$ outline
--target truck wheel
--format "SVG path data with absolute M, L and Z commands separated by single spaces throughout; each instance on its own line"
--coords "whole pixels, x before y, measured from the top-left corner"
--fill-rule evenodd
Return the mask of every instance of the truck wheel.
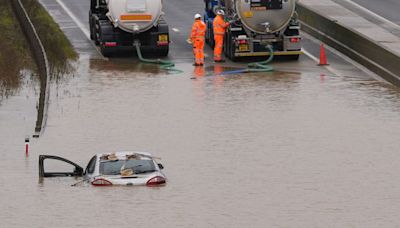
M 288 60 L 292 60 L 295 61 L 299 60 L 299 55 L 298 54 L 296 55 L 290 55 L 286 56 L 287 61 Z
M 96 20 L 96 22 L 93 27 L 92 30 L 93 28 L 93 32 L 95 45 L 98 45 L 96 46 L 100 45 L 100 33 L 98 29 L 96 28 L 100 28 L 100 24 L 98 20 Z
M 225 57 L 228 57 L 229 58 L 230 47 L 228 46 L 231 46 L 227 44 L 230 44 L 230 33 L 227 33 L 224 38 L 224 51 Z
M 169 51 L 169 47 L 167 46 L 165 47 L 157 48 L 156 50 L 156 54 L 159 56 L 164 57 L 168 56 Z
M 95 45 L 98 45 L 96 46 L 100 45 L 99 38 L 99 36 L 97 32 L 95 32 L 94 35 L 94 41 Z
M 90 25 L 90 38 L 91 40 L 95 40 L 95 36 L 93 32 L 92 25 Z
M 229 46 L 228 44 L 229 48 L 229 53 L 228 51 L 229 56 L 228 56 L 232 61 L 236 61 L 237 59 L 237 57 L 235 55 L 236 48 L 235 47 L 235 43 L 231 38 L 230 36 L 228 42 Z
M 89 19 L 90 33 L 90 39 L 93 40 L 94 40 L 94 36 L 95 38 L 93 31 L 93 19 L 91 11 L 89 11 Z
M 211 29 L 209 24 L 207 20 L 207 28 L 205 38 L 206 44 L 210 45 L 211 40 L 210 37 L 210 29 Z
M 207 32 L 207 41 L 209 45 L 212 49 L 215 47 L 215 42 L 214 38 L 213 27 L 211 22 L 209 22 L 209 26 L 207 27 L 209 27 L 206 32 Z
M 108 48 L 103 45 L 101 45 L 100 48 L 101 54 L 105 57 L 111 57 L 112 53 L 112 51 Z
M 165 47 L 151 47 L 141 48 L 142 55 L 145 57 L 164 57 L 168 56 L 169 51 L 169 47 L 167 46 L 163 46 Z

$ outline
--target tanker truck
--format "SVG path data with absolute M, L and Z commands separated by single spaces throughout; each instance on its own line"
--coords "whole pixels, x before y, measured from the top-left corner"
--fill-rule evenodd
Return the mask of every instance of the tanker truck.
M 214 47 L 213 22 L 217 11 L 221 9 L 225 11 L 226 20 L 232 22 L 227 29 L 224 38 L 224 52 L 227 57 L 234 60 L 240 57 L 259 56 L 266 56 L 270 54 L 266 45 L 271 45 L 275 55 L 282 55 L 289 59 L 297 60 L 302 53 L 301 46 L 300 26 L 295 9 L 296 0 L 204 0 L 205 4 L 205 11 L 204 20 L 207 25 L 206 42 L 212 47 Z
M 89 15 L 90 37 L 100 48 L 102 54 L 106 57 L 121 49 L 126 49 L 133 48 L 136 41 L 140 42 L 141 48 L 145 53 L 160 56 L 167 56 L 169 49 L 169 28 L 163 16 L 162 5 L 162 0 L 91 0 Z

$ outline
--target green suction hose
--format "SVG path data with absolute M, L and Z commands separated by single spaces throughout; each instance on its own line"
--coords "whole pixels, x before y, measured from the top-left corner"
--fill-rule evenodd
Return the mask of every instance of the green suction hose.
M 269 57 L 267 60 L 260 62 L 249 63 L 245 69 L 238 69 L 240 70 L 227 71 L 223 72 L 219 75 L 223 75 L 236 74 L 243 73 L 262 72 L 269 72 L 274 71 L 273 67 L 269 65 L 268 64 L 272 61 L 274 57 L 274 53 L 271 45 L 267 45 L 267 49 L 269 50 Z
M 160 65 L 160 69 L 161 69 L 174 72 L 177 73 L 182 73 L 184 72 L 180 70 L 175 68 L 175 64 L 173 62 L 165 60 L 157 59 L 147 59 L 143 58 L 140 46 L 141 46 L 139 41 L 135 41 L 134 44 L 135 45 L 138 57 L 141 62 L 152 64 L 156 64 Z
M 274 70 L 272 66 L 268 65 L 272 61 L 274 57 L 274 53 L 271 45 L 267 45 L 267 49 L 269 50 L 269 58 L 265 61 L 252 63 L 248 64 L 248 68 L 250 72 L 269 72 Z

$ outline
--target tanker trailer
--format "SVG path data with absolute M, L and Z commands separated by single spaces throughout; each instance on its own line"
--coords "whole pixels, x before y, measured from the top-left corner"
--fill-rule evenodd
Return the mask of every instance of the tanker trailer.
M 297 60 L 302 53 L 301 48 L 300 24 L 295 11 L 296 0 L 204 0 L 205 4 L 205 14 L 204 19 L 207 26 L 206 42 L 212 47 L 214 46 L 213 29 L 213 20 L 218 9 L 224 9 L 227 20 L 232 21 L 231 25 L 227 29 L 224 39 L 224 52 L 227 57 L 235 61 L 238 57 L 259 56 L 265 56 L 270 55 L 266 45 L 271 45 L 274 51 L 274 55 L 283 55 L 290 59 Z
M 139 41 L 145 53 L 161 56 L 167 56 L 169 49 L 169 28 L 163 17 L 162 6 L 162 0 L 91 0 L 89 15 L 90 33 L 90 37 L 100 48 L 101 52 L 104 56 L 108 56 L 118 50 L 123 49 L 133 48 L 134 42 Z

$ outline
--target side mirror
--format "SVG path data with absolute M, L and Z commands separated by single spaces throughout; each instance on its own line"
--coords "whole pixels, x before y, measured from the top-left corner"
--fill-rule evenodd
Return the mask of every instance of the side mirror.
M 164 166 L 160 163 L 159 162 L 158 166 L 160 170 L 164 169 Z

